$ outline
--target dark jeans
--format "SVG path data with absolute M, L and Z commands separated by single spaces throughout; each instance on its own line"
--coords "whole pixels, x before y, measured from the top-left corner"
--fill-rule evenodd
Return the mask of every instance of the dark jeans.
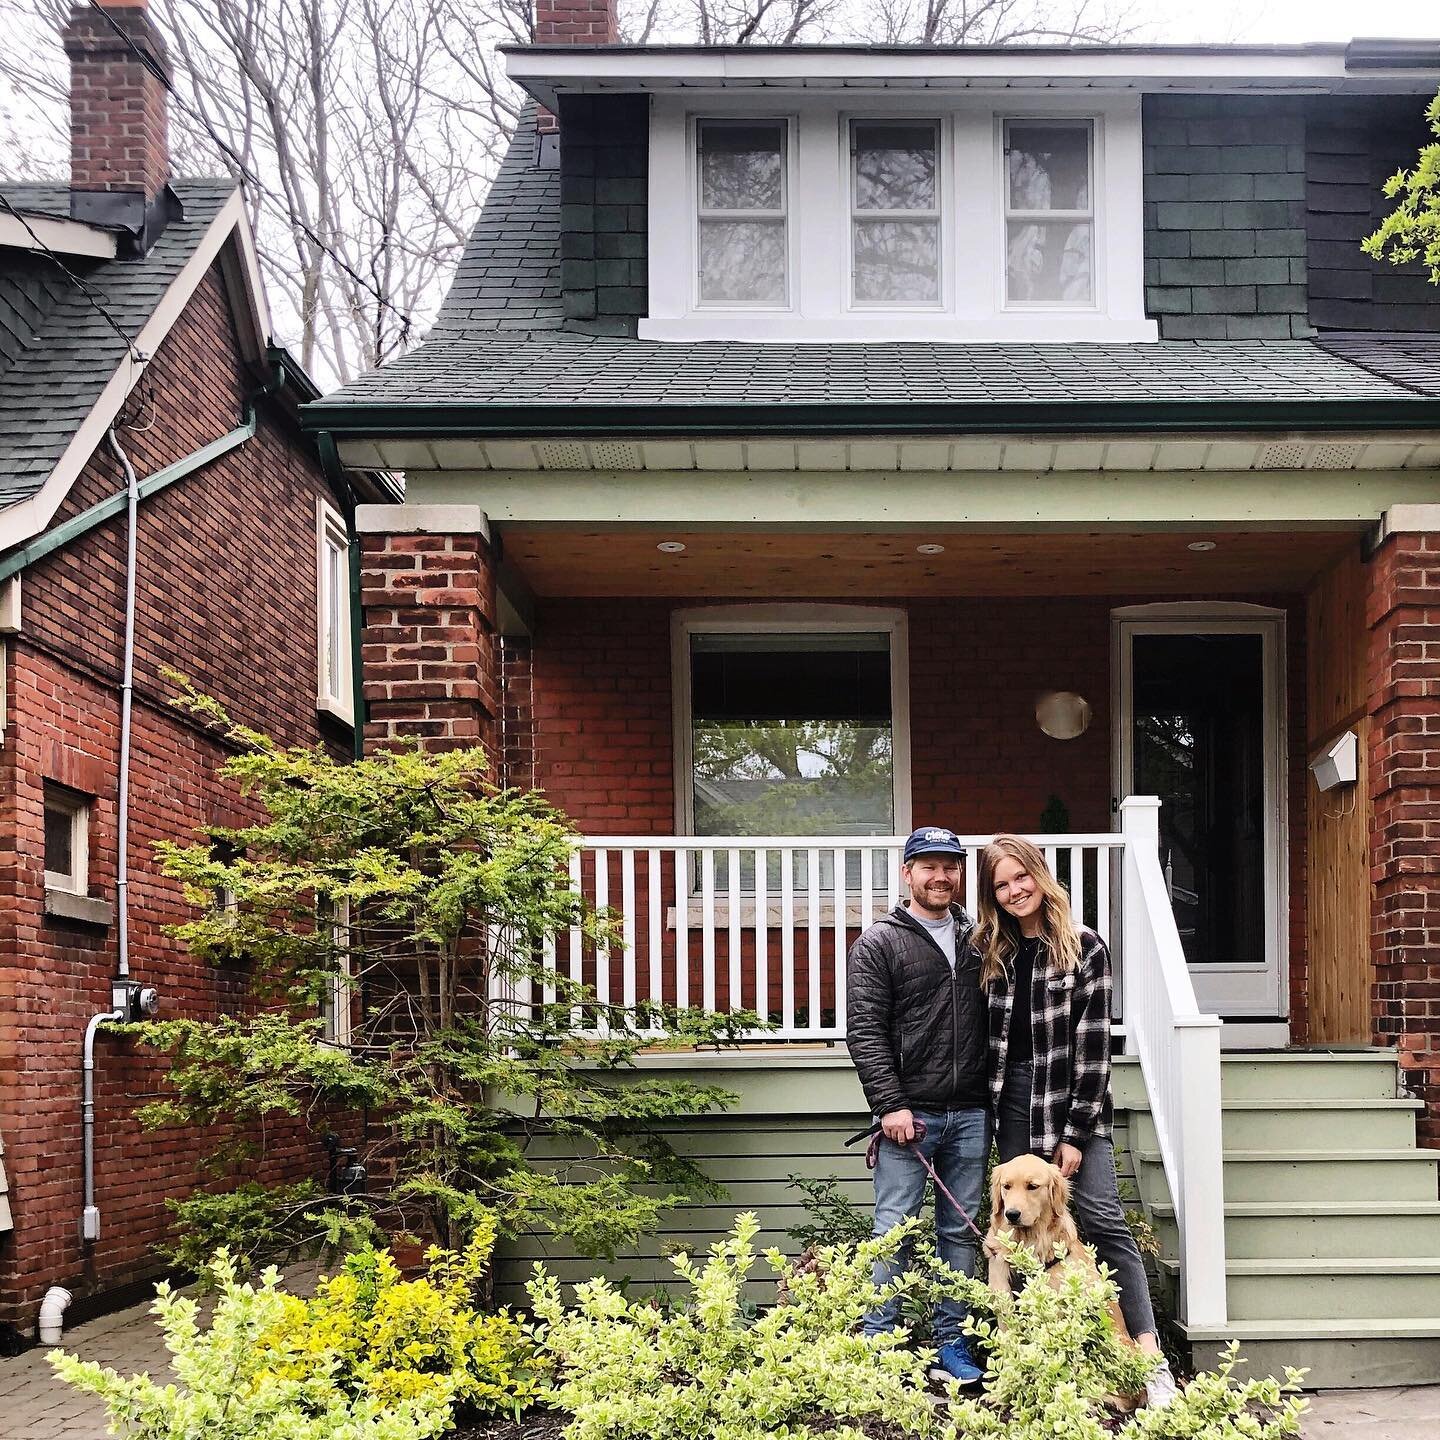
M 1071 1179 L 1071 1204 L 1082 1238 L 1094 1248 L 1098 1259 L 1108 1266 L 1119 1289 L 1119 1304 L 1132 1338 L 1157 1331 L 1144 1267 L 1118 1196 L 1113 1145 L 1109 1138 L 1094 1137 L 1084 1146 L 1081 1167 Z M 997 1145 L 1002 1163 L 1030 1150 L 1031 1065 L 1019 1065 L 1008 1069 L 998 1108 Z
M 984 1177 L 990 1146 L 990 1128 L 987 1110 L 979 1108 L 944 1112 L 914 1111 L 915 1118 L 925 1122 L 925 1139 L 901 1146 L 881 1137 L 874 1174 L 875 1195 L 874 1234 L 881 1237 L 902 1220 L 920 1215 L 929 1176 L 916 1151 L 921 1149 L 944 1184 L 976 1222 L 982 1213 Z M 940 1261 L 968 1276 L 974 1276 L 979 1240 L 937 1188 L 935 1197 L 936 1249 Z M 936 1348 L 959 1338 L 968 1307 L 949 1297 L 938 1302 L 933 1321 Z M 865 1318 L 864 1333 L 870 1336 L 897 1327 L 900 1303 L 898 1295 Z M 908 1267 L 908 1246 L 889 1263 L 876 1262 L 872 1282 L 878 1287 L 887 1284 Z

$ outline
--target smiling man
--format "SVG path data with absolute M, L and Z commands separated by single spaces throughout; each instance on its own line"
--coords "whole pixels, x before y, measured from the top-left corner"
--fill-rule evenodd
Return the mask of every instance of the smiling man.
M 941 1180 L 972 1218 L 979 1212 L 989 1141 L 985 1004 L 979 984 L 979 957 L 971 943 L 973 921 L 958 904 L 965 854 L 953 832 L 935 827 L 916 830 L 905 844 L 901 874 L 906 899 L 860 935 L 849 953 L 847 992 L 847 1042 L 868 1102 L 883 1131 L 874 1172 L 876 1236 L 921 1211 L 928 1175 L 917 1150 L 930 1160 Z M 946 1299 L 935 1313 L 936 1377 L 977 1384 L 982 1374 L 960 1329 L 967 1310 L 959 1302 Z M 954 1206 L 936 1193 L 937 1250 L 943 1262 L 966 1274 L 974 1274 L 978 1239 Z M 865 1333 L 875 1335 L 898 1324 L 898 1301 L 892 1301 L 866 1318 Z M 877 1264 L 874 1280 L 880 1286 L 905 1269 L 904 1252 L 888 1266 Z

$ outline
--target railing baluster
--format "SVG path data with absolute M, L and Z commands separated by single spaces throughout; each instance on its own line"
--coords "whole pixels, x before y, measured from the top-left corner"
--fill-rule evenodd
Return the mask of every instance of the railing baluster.
M 635 850 L 627 846 L 621 853 L 622 875 L 623 934 L 625 950 L 622 960 L 623 1000 L 627 1013 L 627 1026 L 634 1027 L 637 996 L 637 971 L 635 902 L 636 898 Z
M 716 972 L 714 867 L 714 849 L 706 848 L 701 851 L 702 961 L 703 1007 L 708 1014 L 716 1011 Z
M 608 944 L 601 944 L 596 946 L 595 973 L 595 987 L 597 999 L 602 1009 L 610 1003 L 610 970 L 611 952 Z M 597 910 L 604 912 L 609 906 L 609 852 L 605 849 L 598 849 L 594 851 L 595 867 L 595 902 Z M 609 1029 L 608 1020 L 601 1016 L 600 1025 L 601 1033 Z
M 807 1033 L 813 1034 L 819 1029 L 819 1000 L 821 963 L 820 924 L 820 852 L 818 848 L 810 848 L 807 853 L 808 875 L 808 974 Z
M 648 885 L 648 1001 L 657 1007 L 663 1000 L 662 966 L 663 918 L 661 894 L 661 852 L 653 848 L 648 851 L 647 877 Z M 656 1030 L 660 1028 L 658 1020 L 652 1017 L 650 1029 Z
M 684 845 L 676 848 L 674 879 L 676 919 L 675 923 L 676 941 L 675 955 L 676 963 L 676 1005 L 681 1009 L 689 1006 L 689 879 L 691 850 Z
M 1108 945 L 1111 926 L 1110 901 L 1110 887 L 1111 851 L 1102 847 L 1096 847 L 1096 917 L 1094 927 Z
M 901 848 L 892 846 L 887 850 L 886 882 L 887 890 L 887 913 L 899 903 Z
M 794 848 L 787 846 L 780 850 L 781 872 L 781 992 L 781 1035 L 789 1037 L 795 1033 L 795 967 Z
M 874 868 L 877 851 L 872 845 L 861 850 L 861 869 L 860 878 L 861 896 L 860 903 L 861 907 L 860 926 L 862 930 L 870 925 L 874 919 Z
M 974 846 L 967 846 L 965 854 L 965 896 L 964 907 L 972 919 L 977 916 L 978 898 L 978 864 L 979 848 Z
M 755 875 L 755 919 L 754 923 L 755 963 L 755 1002 L 753 1008 L 762 1024 L 767 1022 L 769 1013 L 768 996 L 768 852 L 764 849 L 756 849 L 754 853 Z
M 728 1010 L 732 1012 L 742 1008 L 742 974 L 740 864 L 740 851 L 733 847 L 728 851 L 727 862 L 728 916 Z
M 847 950 L 848 908 L 848 882 L 847 867 L 849 850 L 837 848 L 834 853 L 835 877 L 834 925 L 835 947 L 834 971 L 835 1007 L 834 1032 L 843 1036 L 846 1028 L 846 1005 L 845 986 Z
M 582 931 L 579 925 L 574 925 L 569 930 L 569 978 L 577 985 L 583 982 L 583 942 Z M 583 895 L 581 880 L 581 850 L 577 847 L 571 854 L 569 866 L 570 888 L 578 896 Z M 571 1027 L 579 1030 L 583 1016 L 582 1008 L 577 1004 L 571 1008 Z
M 1084 848 L 1075 844 L 1069 848 L 1070 866 L 1070 889 L 1072 908 L 1075 917 L 1080 923 L 1096 928 L 1093 924 L 1093 918 L 1088 915 L 1085 905 L 1084 864 Z

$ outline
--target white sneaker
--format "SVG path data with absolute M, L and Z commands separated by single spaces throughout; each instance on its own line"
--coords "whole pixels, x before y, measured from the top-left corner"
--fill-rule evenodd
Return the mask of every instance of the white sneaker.
M 1176 1382 L 1167 1360 L 1163 1360 L 1151 1374 L 1146 1383 L 1146 1408 L 1159 1408 L 1169 1404 L 1177 1397 L 1178 1391 Z

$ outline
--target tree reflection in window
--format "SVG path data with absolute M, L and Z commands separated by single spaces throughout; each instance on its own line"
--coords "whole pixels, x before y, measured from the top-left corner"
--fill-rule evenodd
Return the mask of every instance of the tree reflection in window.
M 699 190 L 699 296 L 701 303 L 778 306 L 787 303 L 787 246 L 786 123 L 782 120 L 761 122 L 700 121 L 697 127 Z
M 1094 299 L 1092 132 L 1090 122 L 1050 122 L 1009 120 L 1004 127 L 1006 182 L 1006 300 L 1011 305 L 1090 305 Z
M 936 304 L 940 298 L 939 252 L 938 127 L 935 122 L 855 122 L 851 126 L 853 290 L 855 303 Z

